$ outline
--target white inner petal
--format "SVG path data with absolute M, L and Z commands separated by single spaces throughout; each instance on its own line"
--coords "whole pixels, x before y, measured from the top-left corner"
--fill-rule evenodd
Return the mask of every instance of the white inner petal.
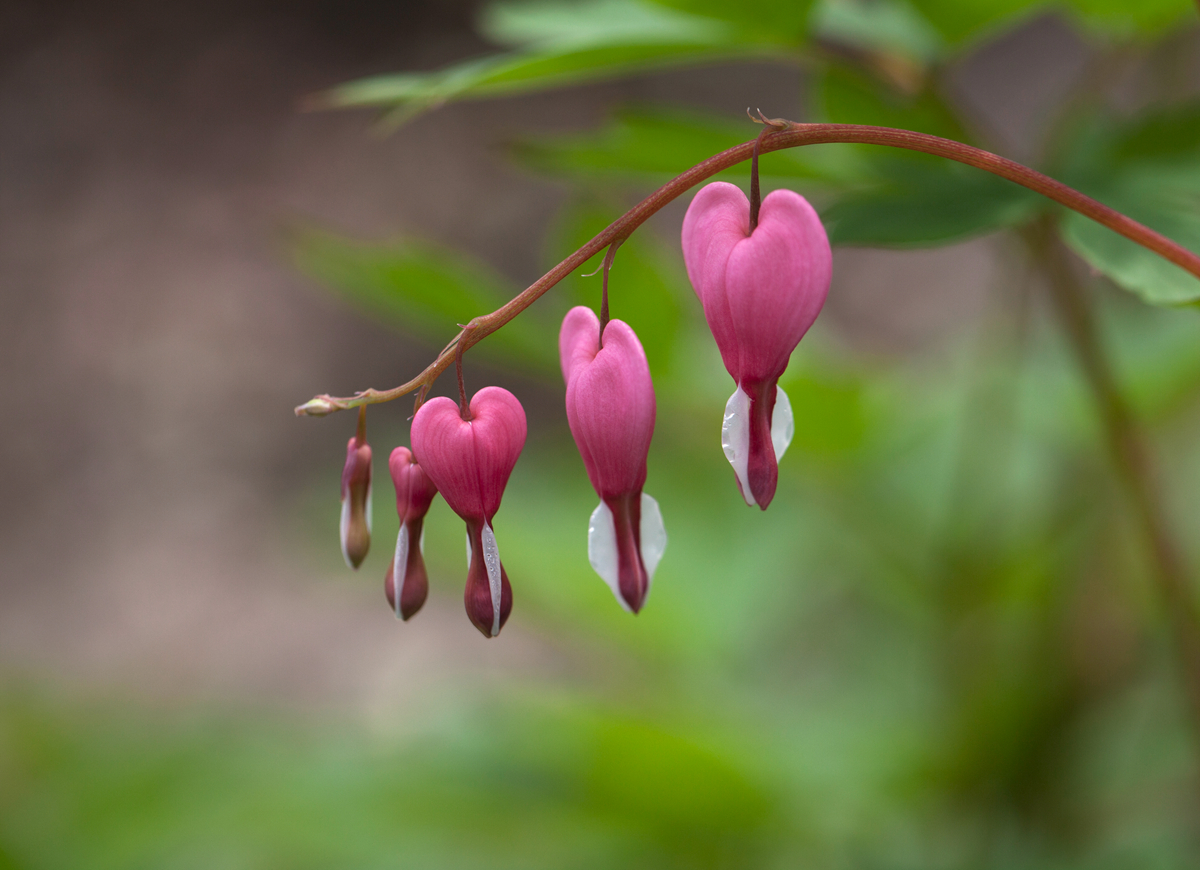
M 723 420 L 722 435 L 722 448 L 736 475 L 744 498 L 747 504 L 752 506 L 756 504 L 748 483 L 747 473 L 749 446 L 750 399 L 739 385 L 727 403 Z
M 473 548 L 469 533 L 469 530 L 466 535 L 466 554 L 468 569 L 469 569 L 473 553 Z
M 777 464 L 782 458 L 794 436 L 794 421 L 792 408 L 789 400 L 784 390 L 776 386 L 776 402 L 773 412 L 771 434 L 773 447 Z
M 650 582 L 663 555 L 667 544 L 667 537 L 659 505 L 653 497 L 643 493 L 641 499 L 640 539 L 642 560 L 647 574 L 647 597 L 649 592 Z
M 406 525 L 401 523 L 396 545 L 393 561 L 394 603 L 395 614 L 398 619 L 402 619 L 401 604 L 402 591 L 406 575 L 409 545 L 409 533 Z
M 421 554 L 424 555 L 425 532 L 425 528 L 423 525 L 421 535 L 419 539 L 419 549 Z
M 500 630 L 502 583 L 501 567 L 497 544 L 492 528 L 485 521 L 482 532 L 482 538 L 483 554 L 488 577 L 491 598 L 493 609 L 493 622 L 491 636 L 496 637 Z
M 621 607 L 628 611 L 633 611 L 620 594 L 619 583 L 619 570 L 614 520 L 611 510 L 602 500 L 590 517 L 588 531 L 588 559 L 595 572 L 602 578 L 612 591 Z
M 372 531 L 373 503 L 372 495 L 373 491 L 372 483 L 368 481 L 366 494 L 365 511 L 365 518 L 368 534 Z
M 341 551 L 347 566 L 353 568 L 353 564 L 348 553 L 348 538 L 351 514 L 350 501 L 349 497 L 344 497 L 341 502 L 341 512 L 339 528 Z

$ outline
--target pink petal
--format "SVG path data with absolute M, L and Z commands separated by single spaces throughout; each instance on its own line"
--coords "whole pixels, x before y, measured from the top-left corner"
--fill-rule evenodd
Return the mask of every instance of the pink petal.
M 605 329 L 603 348 L 598 347 L 599 321 L 590 309 L 580 307 L 572 310 L 565 319 L 560 339 L 560 351 L 567 380 L 566 407 L 569 424 L 593 486 L 603 499 L 639 491 L 645 482 L 647 456 L 654 429 L 656 406 L 653 386 L 643 349 L 631 327 L 619 320 L 612 320 Z
M 491 519 L 499 508 L 504 488 L 523 447 L 526 436 L 525 415 L 519 402 L 509 391 L 496 387 L 487 387 L 475 394 L 469 406 L 472 419 L 468 421 L 461 418 L 457 404 L 449 398 L 439 397 L 427 401 L 417 412 L 412 425 L 412 441 L 414 454 L 450 507 L 463 518 Z

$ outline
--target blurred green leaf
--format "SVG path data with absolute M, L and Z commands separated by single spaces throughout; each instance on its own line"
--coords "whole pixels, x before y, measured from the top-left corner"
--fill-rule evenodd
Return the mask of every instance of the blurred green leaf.
M 732 30 L 718 17 L 692 14 L 637 0 L 533 0 L 533 2 L 499 2 L 486 6 L 479 19 L 480 33 L 494 42 L 509 47 L 550 44 L 557 47 L 671 42 L 704 44 L 730 41 Z
M 980 170 L 932 157 L 929 161 L 880 161 L 875 168 L 891 176 L 877 187 L 843 197 L 821 214 L 832 243 L 845 245 L 914 247 L 945 244 L 1015 225 L 1030 219 L 1042 204 L 1042 198 L 1025 188 Z
M 1160 305 L 1176 305 L 1200 301 L 1200 279 L 1132 241 L 1075 212 L 1069 212 L 1062 222 L 1063 237 L 1073 249 L 1093 267 L 1121 286 L 1136 293 L 1148 303 Z M 1173 185 L 1174 177 L 1130 172 L 1114 179 L 1108 184 L 1088 190 L 1095 198 L 1158 231 L 1192 251 L 1200 251 L 1200 192 L 1181 190 Z
M 814 29 L 824 39 L 872 53 L 897 56 L 923 66 L 934 62 L 945 49 L 942 39 L 929 23 L 921 17 L 907 0 L 823 0 L 814 9 Z
M 830 122 L 874 125 L 913 130 L 962 141 L 967 138 L 959 121 L 936 94 L 926 90 L 913 95 L 901 93 L 859 70 L 840 63 L 829 65 L 817 81 L 816 104 L 821 107 L 822 117 Z
M 1193 103 L 1118 123 L 1094 120 L 1070 141 L 1061 160 L 1064 180 L 1102 202 L 1149 226 L 1193 251 L 1200 251 L 1200 104 Z M 1077 213 L 1067 211 L 1061 227 L 1066 242 L 1094 268 L 1151 304 L 1174 305 L 1200 301 L 1200 279 L 1131 241 Z
M 941 35 L 949 43 L 956 46 L 993 34 L 1019 20 L 1030 17 L 1049 5 L 1046 0 L 945 0 L 911 0 L 913 6 Z
M 541 171 L 582 176 L 623 176 L 655 183 L 673 177 L 722 151 L 752 139 L 760 128 L 744 121 L 690 111 L 639 107 L 622 109 L 598 132 L 522 140 L 513 147 L 516 158 Z M 761 162 L 762 176 L 811 180 L 838 187 L 865 178 L 856 153 L 848 149 L 810 147 L 789 149 L 764 156 Z M 715 177 L 745 183 L 749 168 L 742 164 Z
M 759 36 L 782 42 L 798 42 L 806 33 L 814 0 L 756 0 L 752 2 L 732 3 L 721 0 L 651 0 L 658 5 L 694 14 L 723 20 L 734 23 Z
M 440 347 L 456 335 L 458 325 L 499 308 L 519 292 L 487 266 L 455 250 L 413 239 L 377 244 L 356 241 L 314 228 L 299 228 L 290 233 L 290 248 L 297 267 L 364 311 L 409 334 L 422 336 L 433 346 Z M 557 365 L 556 346 L 546 336 L 547 325 L 538 322 L 538 312 L 528 311 L 475 347 L 478 352 L 544 370 Z
M 1140 0 L 1134 3 L 1123 0 L 1065 0 L 1066 7 L 1080 26 L 1087 31 L 1108 37 L 1124 38 L 1133 35 L 1148 37 L 1158 36 L 1184 22 L 1195 22 L 1197 10 L 1193 0 Z
M 484 27 L 500 41 L 521 46 L 512 52 L 470 60 L 430 73 L 402 73 L 372 77 L 344 84 L 314 96 L 315 107 L 393 106 L 389 118 L 397 123 L 427 110 L 461 99 L 506 96 L 632 74 L 654 69 L 727 59 L 788 57 L 788 51 L 775 43 L 749 37 L 724 22 L 663 9 L 635 0 L 594 0 L 578 3 L 546 3 L 501 5 L 484 17 Z
M 690 290 L 675 257 L 670 257 L 652 233 L 644 229 L 627 239 L 617 251 L 609 278 L 610 316 L 626 322 L 635 330 L 645 350 L 652 374 L 659 378 L 669 373 L 681 317 L 680 294 Z M 605 207 L 595 200 L 584 199 L 568 208 L 557 223 L 551 243 L 555 262 L 589 241 L 621 214 L 618 208 Z M 602 251 L 587 264 L 563 280 L 560 287 L 566 298 L 599 311 L 602 283 L 601 273 L 582 277 L 600 265 L 604 255 Z

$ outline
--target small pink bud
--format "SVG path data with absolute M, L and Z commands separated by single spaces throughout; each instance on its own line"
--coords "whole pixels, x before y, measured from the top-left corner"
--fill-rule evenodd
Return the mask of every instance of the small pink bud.
M 340 536 L 342 552 L 346 563 L 356 570 L 365 558 L 369 549 L 372 520 L 371 503 L 371 465 L 372 451 L 365 439 L 365 433 L 361 426 L 359 432 L 349 440 L 341 484 L 341 505 Z
M 656 500 L 641 492 L 647 475 L 647 457 L 655 423 L 656 401 L 644 350 L 632 328 L 620 320 L 613 320 L 604 327 L 602 348 L 599 319 L 589 307 L 575 307 L 565 316 L 559 338 L 560 357 L 566 387 L 566 409 L 569 425 L 593 486 L 602 501 L 589 520 L 588 559 L 624 608 L 635 613 L 643 607 L 653 574 L 666 546 L 666 535 Z
M 385 593 L 398 619 L 407 620 L 420 609 L 426 600 L 428 589 L 427 573 L 423 558 L 423 520 L 437 491 L 425 471 L 414 461 L 410 451 L 402 446 L 394 449 L 389 459 L 389 470 L 395 487 L 397 508 L 400 524 L 394 556 L 385 576 Z
M 526 440 L 526 414 L 515 396 L 500 387 L 487 387 L 476 393 L 469 405 L 469 419 L 463 419 L 457 404 L 444 396 L 429 400 L 419 408 L 412 425 L 413 453 L 450 507 L 466 522 L 469 568 L 464 600 L 469 619 L 487 637 L 497 636 L 512 608 L 511 586 L 501 563 L 492 524 L 509 477 Z
M 791 353 L 817 317 L 828 293 L 833 262 L 826 233 L 815 211 L 802 196 L 787 190 L 775 190 L 763 200 L 757 227 L 749 232 L 749 201 L 737 186 L 719 181 L 701 188 L 689 207 L 682 227 L 682 245 L 687 270 L 723 359 L 738 387 L 726 406 L 722 444 L 737 477 L 739 488 L 748 504 L 767 508 L 777 486 L 777 464 L 792 437 L 793 425 L 790 404 L 776 383 L 786 368 Z

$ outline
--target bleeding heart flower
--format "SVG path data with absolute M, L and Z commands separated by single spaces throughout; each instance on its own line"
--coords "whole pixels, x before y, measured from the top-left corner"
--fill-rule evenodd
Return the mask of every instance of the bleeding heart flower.
M 420 407 L 412 423 L 413 453 L 450 507 L 467 523 L 468 576 L 464 599 L 467 613 L 473 624 L 487 637 L 497 636 L 512 608 L 511 586 L 501 563 L 492 526 L 506 483 L 524 445 L 527 430 L 524 411 L 516 397 L 500 387 L 486 387 L 473 396 L 465 420 L 457 404 L 445 396 L 431 399 Z
M 437 490 L 424 469 L 414 461 L 410 451 L 402 446 L 394 449 L 389 459 L 389 469 L 395 488 L 400 527 L 394 556 L 385 576 L 385 593 L 398 618 L 406 620 L 419 611 L 426 599 L 428 588 L 427 574 L 423 558 L 423 521 Z
M 791 353 L 817 317 L 830 287 L 832 260 L 828 239 L 816 212 L 803 197 L 789 190 L 776 190 L 763 199 L 757 228 L 749 231 L 750 202 L 737 186 L 717 181 L 702 188 L 689 206 L 682 227 L 682 244 L 686 267 L 726 367 L 738 386 L 726 407 L 721 445 L 736 473 L 739 488 L 747 503 L 766 509 L 776 490 L 779 460 L 795 432 L 790 403 L 776 383 L 786 368 Z
M 368 554 L 372 521 L 371 498 L 371 467 L 372 451 L 365 438 L 365 416 L 360 414 L 358 429 L 347 445 L 347 455 L 341 481 L 341 513 L 339 529 L 342 553 L 348 566 L 356 570 Z
M 592 309 L 576 306 L 565 317 L 560 334 L 559 349 L 566 390 L 566 409 L 568 422 L 592 484 L 601 500 L 589 521 L 588 560 L 626 610 L 636 613 L 643 607 L 653 574 L 666 547 L 666 535 L 657 501 L 642 492 L 647 472 L 647 456 L 654 428 L 656 406 L 653 386 L 643 348 L 631 327 L 617 319 L 605 325 L 602 347 L 599 321 Z

